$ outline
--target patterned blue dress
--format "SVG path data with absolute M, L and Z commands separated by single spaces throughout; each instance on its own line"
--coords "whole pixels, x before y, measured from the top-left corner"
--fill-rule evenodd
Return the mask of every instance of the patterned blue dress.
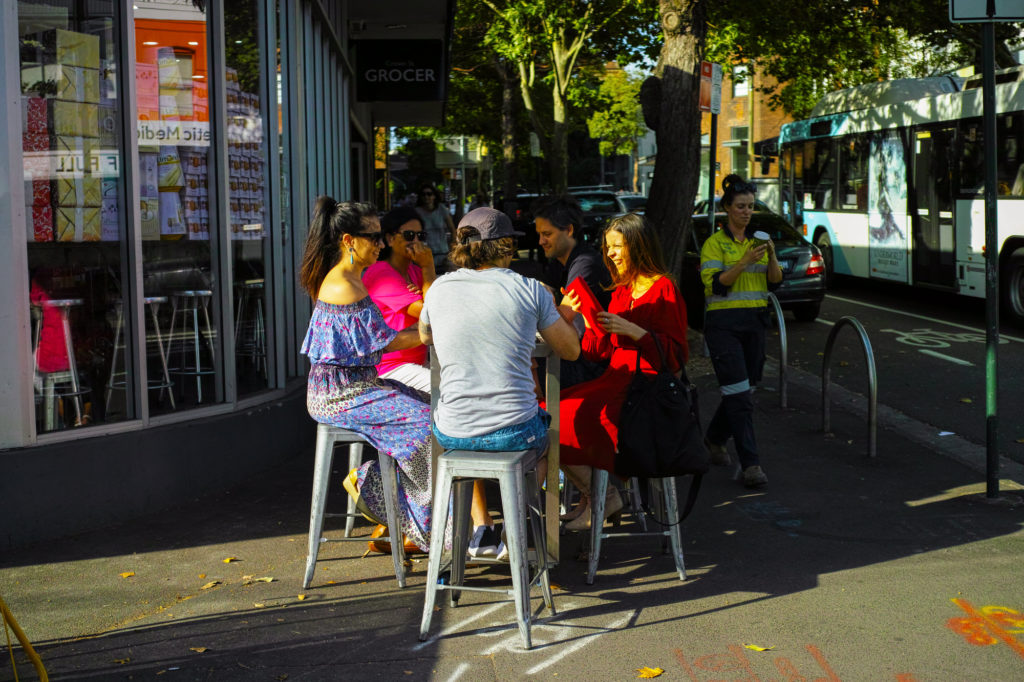
M 363 435 L 379 452 L 394 458 L 398 469 L 400 530 L 425 552 L 428 548 L 431 524 L 431 470 L 429 397 L 398 382 L 379 378 L 375 365 L 380 362 L 382 351 L 398 333 L 387 325 L 378 307 L 367 297 L 353 304 L 331 304 L 317 300 L 301 351 L 312 363 L 307 386 L 307 409 L 317 422 L 331 424 Z M 378 462 L 374 459 L 363 464 L 358 475 L 359 494 L 376 517 L 386 519 L 383 490 Z

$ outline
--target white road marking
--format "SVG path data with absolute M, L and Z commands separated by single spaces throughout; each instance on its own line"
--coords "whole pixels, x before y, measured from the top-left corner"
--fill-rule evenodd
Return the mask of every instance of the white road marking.
M 417 651 L 435 643 L 440 638 L 462 629 L 467 625 L 475 621 L 485 617 L 498 610 L 507 606 L 507 602 L 499 602 L 459 622 L 444 629 L 435 636 L 414 646 L 412 650 Z M 440 590 L 437 595 L 445 594 L 443 590 Z M 434 618 L 438 615 L 435 613 Z
M 975 332 L 985 333 L 985 330 L 922 315 L 911 313 L 905 311 L 838 296 L 827 294 L 826 297 L 839 301 L 860 305 L 866 307 L 899 314 L 941 324 L 960 328 Z M 1019 338 L 1000 333 L 1000 337 L 1017 342 L 1024 343 L 1024 339 Z
M 449 679 L 448 682 L 454 682 L 459 679 L 462 675 L 468 671 L 470 667 L 470 663 L 463 663 L 458 666 Z
M 948 361 L 965 366 L 974 366 L 974 363 L 969 362 L 969 361 L 947 355 L 926 349 L 918 349 L 920 353 Z
M 526 671 L 527 675 L 535 674 L 557 663 L 568 655 L 577 651 L 592 643 L 596 642 L 601 633 L 599 632 L 591 635 L 582 636 L 574 643 L 564 648 L 560 648 L 554 655 L 530 669 Z M 633 612 L 617 620 L 613 623 L 605 628 L 605 632 L 620 629 L 638 615 L 639 611 L 635 609 Z

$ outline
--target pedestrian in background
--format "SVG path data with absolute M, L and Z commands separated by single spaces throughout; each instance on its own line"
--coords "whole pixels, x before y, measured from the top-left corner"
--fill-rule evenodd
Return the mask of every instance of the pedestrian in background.
M 724 179 L 721 203 L 727 217 L 726 227 L 716 232 L 704 242 L 701 252 L 701 273 L 707 305 L 704 334 L 723 398 L 706 431 L 706 442 L 715 464 L 726 466 L 731 463 L 726 444 L 732 437 L 741 466 L 744 486 L 755 488 L 767 484 L 768 479 L 761 466 L 753 425 L 753 388 L 761 378 L 765 359 L 765 333 L 768 322 L 767 301 L 768 285 L 782 282 L 783 275 L 772 242 L 755 240 L 750 223 L 754 208 L 756 187 L 733 173 Z
M 444 264 L 446 260 L 450 245 L 454 240 L 455 228 L 448 208 L 441 202 L 439 193 L 435 186 L 429 183 L 424 183 L 419 189 L 416 208 L 420 215 L 427 234 L 427 244 L 433 253 L 435 268 L 438 274 L 444 272 Z

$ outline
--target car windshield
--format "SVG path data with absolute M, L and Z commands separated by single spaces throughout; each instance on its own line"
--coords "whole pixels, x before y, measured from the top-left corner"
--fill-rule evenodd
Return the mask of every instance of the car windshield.
M 589 194 L 583 193 L 574 195 L 580 203 L 581 208 L 584 212 L 593 213 L 601 212 L 606 213 L 619 213 L 619 208 L 613 194 L 601 193 L 595 193 Z
M 619 198 L 627 210 L 633 211 L 644 208 L 646 204 L 646 197 L 635 196 L 624 196 Z

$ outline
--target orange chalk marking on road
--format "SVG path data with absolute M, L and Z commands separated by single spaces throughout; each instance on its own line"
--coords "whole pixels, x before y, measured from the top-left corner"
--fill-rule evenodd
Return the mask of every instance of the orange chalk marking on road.
M 1024 633 L 1024 615 L 1010 608 L 998 606 L 987 606 L 977 609 L 970 602 L 953 597 L 952 602 L 965 612 L 968 616 L 950 618 L 945 625 L 961 636 L 965 641 L 975 646 L 990 646 L 1002 642 L 1006 644 L 1024 659 L 1024 644 L 1012 635 Z

